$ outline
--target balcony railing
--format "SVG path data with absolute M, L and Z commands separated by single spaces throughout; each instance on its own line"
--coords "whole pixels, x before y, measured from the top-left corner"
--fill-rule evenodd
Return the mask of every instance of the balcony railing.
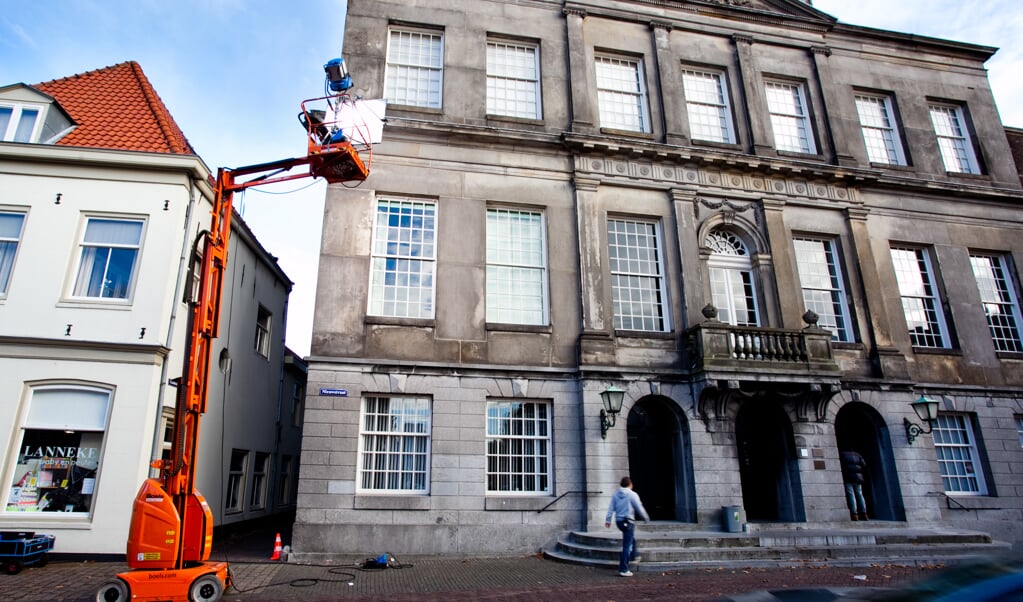
M 709 319 L 689 330 L 693 367 L 698 371 L 720 371 L 745 372 L 753 370 L 823 376 L 836 374 L 839 369 L 832 352 L 830 331 L 814 327 L 796 330 L 741 326 L 735 326 Z

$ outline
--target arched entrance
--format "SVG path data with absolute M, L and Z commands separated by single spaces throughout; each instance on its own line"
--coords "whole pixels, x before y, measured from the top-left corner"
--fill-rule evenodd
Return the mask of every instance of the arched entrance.
M 688 422 L 670 399 L 657 396 L 649 396 L 638 401 L 629 413 L 627 423 L 629 468 L 635 491 L 639 494 L 652 520 L 696 522 L 696 500 Z
M 892 451 L 889 431 L 885 422 L 879 413 L 870 405 L 860 402 L 851 402 L 844 405 L 838 412 L 835 422 L 836 437 L 839 450 L 852 450 L 858 452 L 867 463 L 867 474 L 864 486 L 864 495 L 867 501 L 868 517 L 875 520 L 905 521 L 905 511 Z
M 805 518 L 798 464 L 790 420 L 779 404 L 767 399 L 760 398 L 744 402 L 739 409 L 736 421 L 736 436 L 744 507 L 749 522 L 804 522 Z

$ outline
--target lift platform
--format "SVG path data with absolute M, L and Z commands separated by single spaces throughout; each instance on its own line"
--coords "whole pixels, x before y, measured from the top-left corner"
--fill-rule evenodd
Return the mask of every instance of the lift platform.
M 232 583 L 228 562 L 209 561 L 213 538 L 213 514 L 206 500 L 194 487 L 201 416 L 206 412 L 212 344 L 218 335 L 224 273 L 230 236 L 234 193 L 253 187 L 308 177 L 321 178 L 332 184 L 360 183 L 368 177 L 371 161 L 373 136 L 359 120 L 359 100 L 346 94 L 352 83 L 340 58 L 325 64 L 330 95 L 304 101 L 299 119 L 306 130 L 308 139 L 307 156 L 236 168 L 220 168 L 216 176 L 210 228 L 200 233 L 194 243 L 189 272 L 198 275 L 198 295 L 187 294 L 190 306 L 183 375 L 179 382 L 169 459 L 154 460 L 150 466 L 159 471 L 159 477 L 146 479 L 135 497 L 125 557 L 130 570 L 119 574 L 96 592 L 96 602 L 145 602 L 168 601 L 217 602 Z M 305 171 L 291 171 L 304 166 Z

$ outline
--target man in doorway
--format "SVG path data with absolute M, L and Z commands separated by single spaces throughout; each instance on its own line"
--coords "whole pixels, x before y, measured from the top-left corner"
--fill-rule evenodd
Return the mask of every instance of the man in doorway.
M 651 520 L 637 493 L 633 492 L 633 486 L 630 476 L 624 476 L 620 482 L 620 488 L 612 495 L 605 521 L 605 527 L 610 528 L 613 517 L 617 527 L 623 533 L 622 550 L 619 565 L 619 575 L 623 577 L 630 577 L 634 574 L 629 570 L 629 563 L 637 559 L 635 540 L 635 527 L 636 513 L 645 521 Z
M 858 452 L 851 450 L 840 451 L 840 461 L 848 506 L 850 511 L 851 520 L 855 521 L 860 520 L 866 521 L 868 518 L 865 498 L 863 492 L 863 484 L 865 480 L 865 474 L 867 467 L 865 460 Z

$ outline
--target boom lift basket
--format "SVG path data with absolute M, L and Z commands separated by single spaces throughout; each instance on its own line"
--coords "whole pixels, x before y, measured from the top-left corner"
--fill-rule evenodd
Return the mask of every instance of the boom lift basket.
M 344 94 L 305 100 L 301 105 L 302 111 L 298 116 L 300 122 L 306 130 L 308 139 L 308 155 L 311 173 L 317 177 L 322 177 L 331 183 L 365 180 L 369 173 L 372 159 L 372 143 L 380 137 L 378 131 L 383 119 L 364 109 L 369 103 Z

